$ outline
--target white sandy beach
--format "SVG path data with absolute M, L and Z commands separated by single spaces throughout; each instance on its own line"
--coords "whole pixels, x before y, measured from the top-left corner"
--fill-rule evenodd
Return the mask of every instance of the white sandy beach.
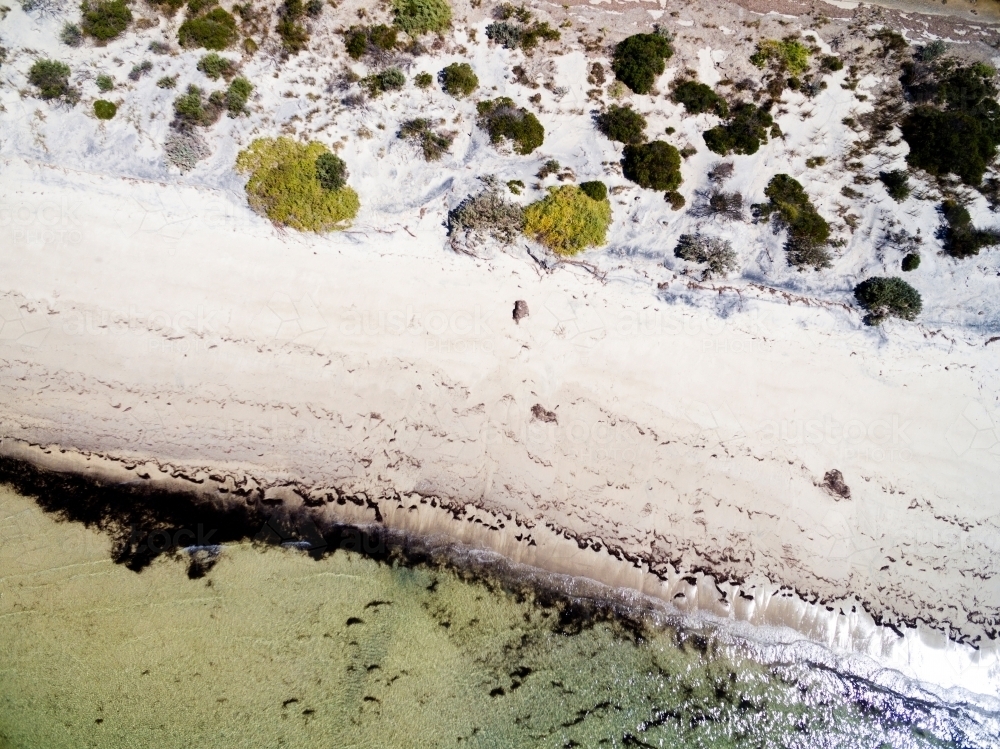
M 124 121 L 100 126 L 80 111 L 33 114 L 38 103 L 8 90 L 0 162 L 0 452 L 46 466 L 180 485 L 228 498 L 237 484 L 290 503 L 340 494 L 369 497 L 389 525 L 495 549 L 518 561 L 640 590 L 688 609 L 755 623 L 791 626 L 819 642 L 876 656 L 889 665 L 944 686 L 1000 695 L 1000 658 L 995 644 L 1000 622 L 1000 342 L 993 342 L 998 311 L 995 250 L 961 266 L 928 252 L 922 267 L 926 313 L 921 323 L 866 328 L 849 290 L 871 268 L 863 229 L 896 204 L 873 200 L 862 209 L 864 223 L 829 276 L 809 276 L 764 260 L 781 242 L 762 226 L 720 226 L 741 244 L 745 275 L 713 286 L 679 272 L 671 252 L 683 225 L 656 194 L 622 193 L 609 247 L 545 269 L 521 247 L 470 257 L 447 249 L 445 212 L 473 189 L 485 166 L 509 178 L 538 168 L 531 160 L 502 164 L 468 128 L 455 159 L 439 168 L 418 162 L 390 128 L 370 141 L 352 138 L 343 151 L 364 208 L 352 230 L 322 238 L 281 231 L 250 212 L 230 166 L 238 144 L 220 138 L 213 159 L 185 178 L 156 166 L 154 140 L 167 126 L 162 118 L 137 133 Z M 842 147 L 844 135 L 823 132 L 859 102 L 833 85 L 818 104 L 797 102 L 781 123 L 788 138 L 740 161 L 739 186 L 756 201 L 774 171 L 798 170 L 816 133 L 831 154 Z M 616 149 L 590 131 L 582 82 L 576 80 L 562 105 L 546 100 L 547 153 L 574 167 L 580 180 L 597 175 Z M 833 214 L 841 176 L 833 168 L 809 184 L 822 211 Z M 899 216 L 931 236 L 937 219 L 932 203 L 912 200 Z M 325 501 L 316 518 L 374 522 L 376 513 Z M 704 150 L 684 165 L 689 198 L 715 157 Z M 259 119 L 221 125 L 241 141 L 276 124 Z M 703 127 L 668 104 L 656 126 L 675 121 L 695 136 Z M 849 498 L 823 485 L 833 470 L 842 472 Z M 685 576 L 709 572 L 722 586 L 699 584 L 692 593 Z M 381 105 L 356 116 L 375 125 L 390 112 Z M 526 300 L 531 316 L 514 323 L 514 300 Z M 487 45 L 471 46 L 469 56 L 487 68 Z M 992 218 L 983 199 L 971 208 L 980 223 Z M 898 626 L 907 638 L 873 624 L 870 614 Z M 568 55 L 559 64 L 583 71 L 583 57 Z M 502 66 L 481 76 L 503 86 Z

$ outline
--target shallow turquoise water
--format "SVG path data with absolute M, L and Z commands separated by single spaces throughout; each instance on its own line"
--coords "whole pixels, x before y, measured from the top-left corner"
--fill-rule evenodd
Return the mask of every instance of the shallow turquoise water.
M 765 665 L 748 656 L 754 650 L 705 628 L 699 631 L 603 618 L 549 596 L 544 604 L 528 589 L 478 573 L 384 564 L 344 550 L 317 561 L 296 550 L 249 543 L 227 545 L 206 578 L 188 579 L 184 558 L 160 557 L 140 575 L 110 561 L 108 540 L 76 523 L 56 522 L 24 497 L 0 492 L 0 739 L 5 747 L 568 747 L 983 747 L 1000 745 L 995 718 L 971 709 L 909 699 L 824 667 L 799 661 Z

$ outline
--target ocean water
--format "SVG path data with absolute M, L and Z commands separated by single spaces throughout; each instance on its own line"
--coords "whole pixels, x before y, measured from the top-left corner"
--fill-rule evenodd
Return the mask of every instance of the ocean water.
M 758 649 L 708 625 L 607 615 L 602 607 L 520 585 L 513 579 L 447 565 L 389 563 L 344 550 L 316 559 L 297 549 L 245 541 L 197 551 L 203 564 L 192 568 L 189 550 L 159 556 L 139 574 L 112 560 L 112 542 L 99 532 L 40 510 L 34 501 L 0 487 L 0 745 L 3 749 L 105 747 L 804 747 L 994 747 L 1000 745 L 996 715 L 970 704 L 945 704 L 928 697 L 905 695 L 801 657 L 797 650 L 760 659 Z

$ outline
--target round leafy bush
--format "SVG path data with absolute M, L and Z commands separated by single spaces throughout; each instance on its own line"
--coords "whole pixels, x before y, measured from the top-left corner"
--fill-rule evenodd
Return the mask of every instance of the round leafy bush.
M 396 47 L 398 40 L 398 29 L 380 23 L 379 25 L 367 27 L 353 27 L 346 32 L 345 43 L 348 54 L 354 59 L 360 59 L 366 54 L 372 51 L 387 51 Z
M 96 100 L 93 105 L 93 110 L 96 117 L 101 120 L 110 120 L 116 115 L 117 107 L 114 103 L 104 100 Z
M 568 185 L 550 189 L 546 197 L 526 207 L 524 213 L 525 225 L 524 232 L 558 254 L 569 255 L 575 254 L 588 247 L 604 245 L 611 220 L 611 206 L 607 200 L 595 200 L 579 187 Z
M 645 144 L 630 144 L 625 146 L 622 163 L 624 176 L 644 188 L 669 192 L 674 190 L 683 182 L 680 172 L 681 158 L 679 152 L 674 146 L 662 141 L 655 141 Z
M 206 101 L 203 91 L 195 85 L 189 85 L 185 94 L 178 97 L 174 102 L 175 119 L 173 123 L 174 127 L 180 129 L 190 129 L 196 127 L 207 127 L 217 122 L 222 112 L 225 96 L 220 92 L 215 92 Z
M 676 211 L 682 209 L 686 203 L 684 196 L 680 193 L 676 191 L 670 191 L 665 193 L 664 198 L 670 205 L 672 210 Z
M 231 14 L 221 8 L 214 8 L 205 15 L 185 20 L 181 25 L 178 31 L 178 39 L 181 46 L 191 48 L 203 48 L 211 50 L 222 50 L 230 46 L 237 40 L 238 34 L 235 20 Z
M 70 22 L 66 22 L 63 27 L 60 33 L 60 40 L 69 47 L 78 47 L 82 45 L 83 41 L 83 32 L 79 25 Z
M 470 94 L 479 86 L 479 80 L 469 63 L 453 63 L 444 68 L 439 75 L 443 90 L 455 98 L 461 98 Z
M 910 272 L 915 270 L 919 267 L 921 259 L 919 254 L 915 253 L 908 253 L 903 259 L 901 265 L 902 272 Z
M 616 45 L 612 61 L 612 69 L 619 80 L 635 93 L 644 94 L 648 93 L 659 76 L 664 72 L 666 60 L 672 56 L 673 48 L 665 37 L 658 34 L 636 34 L 623 40 Z
M 940 176 L 950 173 L 956 174 L 968 185 L 979 185 L 987 167 L 996 154 L 997 142 L 976 116 L 964 111 L 941 111 L 929 106 L 922 106 L 914 109 L 901 124 L 902 134 L 910 148 L 906 161 L 912 166 L 923 169 L 933 175 Z
M 798 40 L 792 37 L 787 37 L 782 40 L 767 39 L 758 43 L 756 52 L 750 57 L 751 63 L 758 67 L 762 68 L 770 61 L 776 63 L 781 70 L 786 70 L 794 76 L 804 73 L 808 69 L 809 63 L 810 50 Z
M 598 181 L 588 181 L 580 184 L 579 187 L 583 192 L 594 200 L 601 201 L 607 200 L 608 192 L 607 187 L 604 182 Z
M 420 146 L 426 161 L 437 161 L 446 153 L 453 143 L 454 137 L 451 133 L 435 131 L 430 120 L 423 118 L 418 118 L 403 122 L 397 137 L 415 142 Z
M 105 74 L 99 74 L 96 79 L 96 85 L 99 91 L 105 93 L 115 88 L 114 80 L 112 76 Z
M 894 170 L 892 171 L 879 173 L 879 178 L 884 184 L 889 195 L 897 202 L 903 202 L 909 197 L 910 191 L 907 172 L 903 170 Z
M 228 79 L 235 75 L 236 70 L 236 66 L 234 62 L 213 52 L 211 52 L 201 58 L 197 65 L 197 69 L 203 73 L 212 80 L 217 80 L 221 77 Z
M 789 264 L 801 269 L 810 266 L 817 269 L 830 266 L 830 256 L 825 246 L 829 239 L 830 231 L 829 225 L 823 217 L 819 215 L 802 186 L 798 181 L 786 174 L 776 174 L 768 184 L 764 194 L 770 199 L 769 204 L 754 206 L 762 215 L 768 216 L 773 212 L 777 212 L 788 228 L 788 240 L 786 244 L 786 254 Z
M 877 325 L 892 316 L 911 321 L 918 316 L 922 308 L 921 295 L 911 285 L 899 278 L 893 277 L 873 277 L 862 282 L 856 286 L 854 291 L 855 297 L 861 306 L 869 312 L 864 322 L 870 325 Z
M 398 90 L 402 88 L 405 84 L 406 80 L 405 74 L 398 68 L 389 68 L 364 78 L 362 82 L 372 96 L 377 96 L 384 92 Z
M 502 97 L 477 103 L 478 121 L 479 126 L 488 132 L 492 143 L 496 144 L 505 139 L 513 140 L 515 152 L 526 156 L 542 145 L 544 138 L 544 128 L 535 115 L 522 108 L 518 108 L 510 98 Z
M 996 231 L 976 229 L 972 222 L 971 216 L 966 208 L 953 200 L 945 200 L 940 207 L 941 212 L 945 220 L 946 224 L 941 233 L 944 243 L 944 249 L 950 255 L 957 258 L 963 258 L 978 255 L 981 248 L 1000 244 L 1000 235 Z
M 253 90 L 253 85 L 245 78 L 241 77 L 237 77 L 230 84 L 225 95 L 225 103 L 231 117 L 235 117 L 246 112 L 246 105 L 250 95 Z
M 709 149 L 717 154 L 726 155 L 731 153 L 751 155 L 757 152 L 761 143 L 766 143 L 768 138 L 768 129 L 774 125 L 773 119 L 769 113 L 751 103 L 739 103 L 733 108 L 729 122 L 704 132 L 703 137 Z
M 346 184 L 348 172 L 346 163 L 336 155 L 328 152 L 319 155 L 316 159 L 316 177 L 323 189 L 330 191 L 335 191 L 343 188 Z
M 424 72 L 419 72 L 414 78 L 414 82 L 417 87 L 423 89 L 427 89 L 432 85 L 434 78 L 430 73 Z
M 394 13 L 394 21 L 397 26 L 411 36 L 418 36 L 428 32 L 442 32 L 450 26 L 452 17 L 452 11 L 446 0 L 391 0 Z
M 596 119 L 598 130 L 611 140 L 629 144 L 637 144 L 645 141 L 645 134 L 646 120 L 640 113 L 636 112 L 628 106 L 611 105 L 605 112 L 599 114 Z
M 721 97 L 708 85 L 692 80 L 684 80 L 675 85 L 672 94 L 672 99 L 675 103 L 682 104 L 687 112 L 691 114 L 699 114 L 708 111 L 712 111 L 722 118 L 728 117 L 728 103 Z
M 187 0 L 188 16 L 194 16 L 211 7 L 219 5 L 219 0 Z
M 54 60 L 42 59 L 35 62 L 29 70 L 28 79 L 30 83 L 38 89 L 40 98 L 48 100 L 64 97 L 70 90 L 69 82 L 70 68 L 65 64 Z
M 318 159 L 329 152 L 325 145 L 316 142 L 304 143 L 282 137 L 275 139 L 257 139 L 237 156 L 236 171 L 250 175 L 246 188 L 249 203 L 252 209 L 278 224 L 302 231 L 324 232 L 344 228 L 356 215 L 360 207 L 357 194 L 347 184 L 330 191 L 319 182 Z
M 132 20 L 132 14 L 125 0 L 100 0 L 92 4 L 86 0 L 81 6 L 82 15 L 81 26 L 83 33 L 101 41 L 106 41 L 116 37 L 125 31 Z

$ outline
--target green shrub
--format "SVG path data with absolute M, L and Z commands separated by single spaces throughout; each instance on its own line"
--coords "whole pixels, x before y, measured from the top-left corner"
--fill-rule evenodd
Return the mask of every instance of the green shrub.
M 449 149 L 454 139 L 451 134 L 433 131 L 432 123 L 427 119 L 419 118 L 406 121 L 402 124 L 397 137 L 416 142 L 420 147 L 426 161 L 432 161 L 439 160 Z
M 751 103 L 739 103 L 734 107 L 730 118 L 727 123 L 720 125 L 705 132 L 703 137 L 709 149 L 717 154 L 726 155 L 732 153 L 749 155 L 757 152 L 761 143 L 767 143 L 768 131 L 774 125 L 771 114 Z
M 446 0 L 392 0 L 395 25 L 413 37 L 429 32 L 443 32 L 451 25 L 452 11 Z
M 759 42 L 756 51 L 750 58 L 751 63 L 760 68 L 764 67 L 770 62 L 775 63 L 780 69 L 788 72 L 793 75 L 798 75 L 805 72 L 809 66 L 810 50 L 797 39 L 789 36 L 782 40 L 767 39 Z
M 196 127 L 206 127 L 216 123 L 221 115 L 224 103 L 224 95 L 220 92 L 215 92 L 206 99 L 202 90 L 196 86 L 189 85 L 185 94 L 174 100 L 175 126 L 181 129 Z
M 579 187 L 586 195 L 594 200 L 601 201 L 606 201 L 608 198 L 608 192 L 606 184 L 601 181 L 589 181 L 580 183 Z
M 370 95 L 374 96 L 378 96 L 382 93 L 401 89 L 405 85 L 406 79 L 402 71 L 397 68 L 389 68 L 364 78 L 360 83 L 366 87 Z
M 296 54 L 306 48 L 309 40 L 309 33 L 301 21 L 306 14 L 306 7 L 302 0 L 284 0 L 279 11 L 279 21 L 276 27 L 276 31 L 281 38 L 284 51 L 288 54 Z
M 508 188 L 513 194 L 517 195 L 521 194 L 525 186 L 524 182 L 521 180 L 509 180 L 506 184 Z
M 455 98 L 461 98 L 470 94 L 479 86 L 479 80 L 469 63 L 453 63 L 444 68 L 439 75 L 443 90 Z
M 60 34 L 60 40 L 69 47 L 79 47 L 83 42 L 83 32 L 79 25 L 69 22 L 65 22 Z
M 595 200 L 577 186 L 567 185 L 550 189 L 546 197 L 526 207 L 524 212 L 525 224 L 524 232 L 554 252 L 564 255 L 575 254 L 588 247 L 604 245 L 611 220 L 611 206 L 607 200 Z
M 173 89 L 176 87 L 178 76 L 174 75 L 175 76 L 165 76 L 160 78 L 157 82 L 157 87 L 164 89 Z
M 101 74 L 96 77 L 96 85 L 99 91 L 103 93 L 110 91 L 114 88 L 114 80 L 112 76 L 105 74 Z
M 496 144 L 505 139 L 512 141 L 516 152 L 523 155 L 529 154 L 542 145 L 544 138 L 544 128 L 535 115 L 522 108 L 518 108 L 510 98 L 502 97 L 497 99 L 481 101 L 477 104 L 478 120 L 479 126 L 489 133 L 491 142 Z
M 37 88 L 39 97 L 45 100 L 50 100 L 67 97 L 71 90 L 69 83 L 70 69 L 66 64 L 54 60 L 42 59 L 35 62 L 29 70 L 28 79 L 31 84 Z
M 217 80 L 221 77 L 228 79 L 235 75 L 237 67 L 233 61 L 223 57 L 214 52 L 211 52 L 201 58 L 197 65 L 197 69 L 203 73 L 212 80 Z
M 920 313 L 923 306 L 919 292 L 903 280 L 895 277 L 872 277 L 856 285 L 854 292 L 856 300 L 868 313 L 865 319 L 866 324 L 877 325 L 889 317 L 895 316 L 912 322 Z
M 236 117 L 246 112 L 246 107 L 249 97 L 253 90 L 253 86 L 245 77 L 237 77 L 230 84 L 225 95 L 225 101 L 226 107 L 231 117 Z
M 817 269 L 830 266 L 830 256 L 825 247 L 830 235 L 829 224 L 816 211 L 800 183 L 786 174 L 780 174 L 773 176 L 764 192 L 771 202 L 754 207 L 765 218 L 776 211 L 787 228 L 786 256 L 789 264 L 801 268 L 810 267 Z
M 883 28 L 876 32 L 872 37 L 873 40 L 879 40 L 882 44 L 882 51 L 884 57 L 894 52 L 901 52 L 907 50 L 909 46 L 905 39 L 900 33 L 887 28 Z
M 453 247 L 459 248 L 474 243 L 481 243 L 489 238 L 508 245 L 514 242 L 521 234 L 524 227 L 524 209 L 516 203 L 509 202 L 501 194 L 495 177 L 483 177 L 486 189 L 477 195 L 468 197 L 448 214 L 448 231 Z M 511 187 L 512 192 L 518 193 Z
M 82 16 L 81 25 L 83 33 L 101 41 L 107 41 L 116 37 L 125 31 L 132 20 L 132 14 L 125 0 L 99 0 L 92 4 L 86 0 L 81 5 Z
M 611 105 L 606 111 L 598 115 L 596 119 L 598 130 L 611 140 L 626 143 L 638 144 L 645 141 L 645 135 L 644 131 L 647 123 L 645 118 L 628 106 Z
M 671 99 L 676 103 L 682 104 L 687 112 L 691 114 L 699 114 L 704 112 L 711 111 L 723 118 L 728 117 L 729 111 L 727 102 L 721 97 L 708 85 L 691 80 L 686 80 L 678 83 L 674 86 Z
M 556 174 L 560 171 L 561 167 L 560 163 L 556 160 L 548 159 L 539 170 L 536 175 L 538 179 L 543 180 L 552 174 Z
M 181 25 L 178 31 L 178 40 L 181 46 L 189 48 L 203 48 L 211 50 L 222 50 L 230 46 L 237 40 L 238 34 L 235 20 L 231 14 L 221 8 L 214 8 L 203 16 L 187 19 Z
M 529 51 L 535 48 L 542 41 L 556 41 L 560 39 L 561 35 L 559 31 L 551 27 L 548 22 L 535 22 L 529 25 L 526 20 L 524 24 L 512 23 L 505 19 L 489 24 L 486 28 L 486 34 L 489 39 L 509 49 L 520 48 Z M 530 19 L 530 12 L 522 18 Z
M 823 69 L 831 72 L 835 72 L 844 69 L 843 61 L 837 56 L 830 55 L 823 57 L 821 64 Z
M 888 193 L 896 202 L 903 202 L 909 197 L 910 191 L 907 172 L 903 170 L 894 170 L 892 171 L 879 173 L 879 178 L 885 186 Z
M 335 154 L 327 152 L 319 155 L 316 159 L 316 177 L 322 188 L 328 191 L 337 191 L 345 186 L 349 175 L 346 163 Z
M 663 141 L 654 141 L 646 144 L 629 144 L 625 146 L 622 163 L 624 177 L 644 188 L 663 191 L 673 191 L 683 182 L 680 172 L 681 156 L 675 147 Z
M 670 205 L 672 210 L 676 211 L 682 209 L 686 203 L 686 201 L 683 195 L 676 191 L 669 191 L 664 194 L 664 198 Z
M 93 110 L 96 117 L 101 120 L 110 120 L 116 115 L 117 107 L 114 103 L 104 100 L 96 100 L 93 105 Z
M 941 111 L 929 106 L 923 106 L 913 109 L 903 122 L 901 128 L 903 137 L 910 147 L 906 163 L 939 177 L 952 172 L 968 185 L 979 185 L 986 170 L 996 154 L 997 143 L 989 131 L 984 129 L 979 119 L 969 113 L 958 111 Z
M 919 267 L 921 259 L 920 255 L 916 253 L 908 253 L 903 259 L 901 265 L 902 272 L 910 272 L 915 270 Z
M 143 60 L 142 62 L 134 65 L 128 75 L 128 78 L 133 81 L 137 81 L 141 79 L 141 77 L 153 69 L 153 64 L 147 60 Z
M 324 6 L 323 0 L 307 0 L 306 7 L 306 14 L 312 18 L 318 18 L 322 13 Z
M 940 207 L 941 212 L 945 221 L 945 225 L 940 233 L 940 237 L 944 240 L 944 250 L 953 257 L 962 258 L 978 255 L 980 250 L 984 247 L 1000 244 L 1000 234 L 994 231 L 976 229 L 972 223 L 971 216 L 966 208 L 952 200 L 945 200 Z
M 432 85 L 434 78 L 430 73 L 424 72 L 420 72 L 414 78 L 414 82 L 417 87 L 423 89 L 427 89 Z
M 211 7 L 217 6 L 219 4 L 219 0 L 187 0 L 188 16 L 194 16 Z
M 345 228 L 346 223 L 355 217 L 360 207 L 357 193 L 347 185 L 331 190 L 320 184 L 317 166 L 318 159 L 329 152 L 325 145 L 316 142 L 304 143 L 283 137 L 276 139 L 258 139 L 238 155 L 235 166 L 238 172 L 250 175 L 246 188 L 249 203 L 252 209 L 276 223 L 301 231 L 325 232 Z
M 935 40 L 923 46 L 918 51 L 916 56 L 920 61 L 929 62 L 936 59 L 945 53 L 947 49 L 947 44 L 942 40 Z
M 345 44 L 348 55 L 357 60 L 374 50 L 388 51 L 395 48 L 398 42 L 398 32 L 396 28 L 382 24 L 368 27 L 352 27 L 345 33 Z
M 506 20 L 502 20 L 488 25 L 485 30 L 487 38 L 508 49 L 515 49 L 520 46 L 523 30 L 523 26 L 519 24 L 511 23 Z
M 617 78 L 635 93 L 644 94 L 648 93 L 659 76 L 664 72 L 666 60 L 674 54 L 668 39 L 659 34 L 636 34 L 623 40 L 616 45 L 613 55 L 612 68 Z

